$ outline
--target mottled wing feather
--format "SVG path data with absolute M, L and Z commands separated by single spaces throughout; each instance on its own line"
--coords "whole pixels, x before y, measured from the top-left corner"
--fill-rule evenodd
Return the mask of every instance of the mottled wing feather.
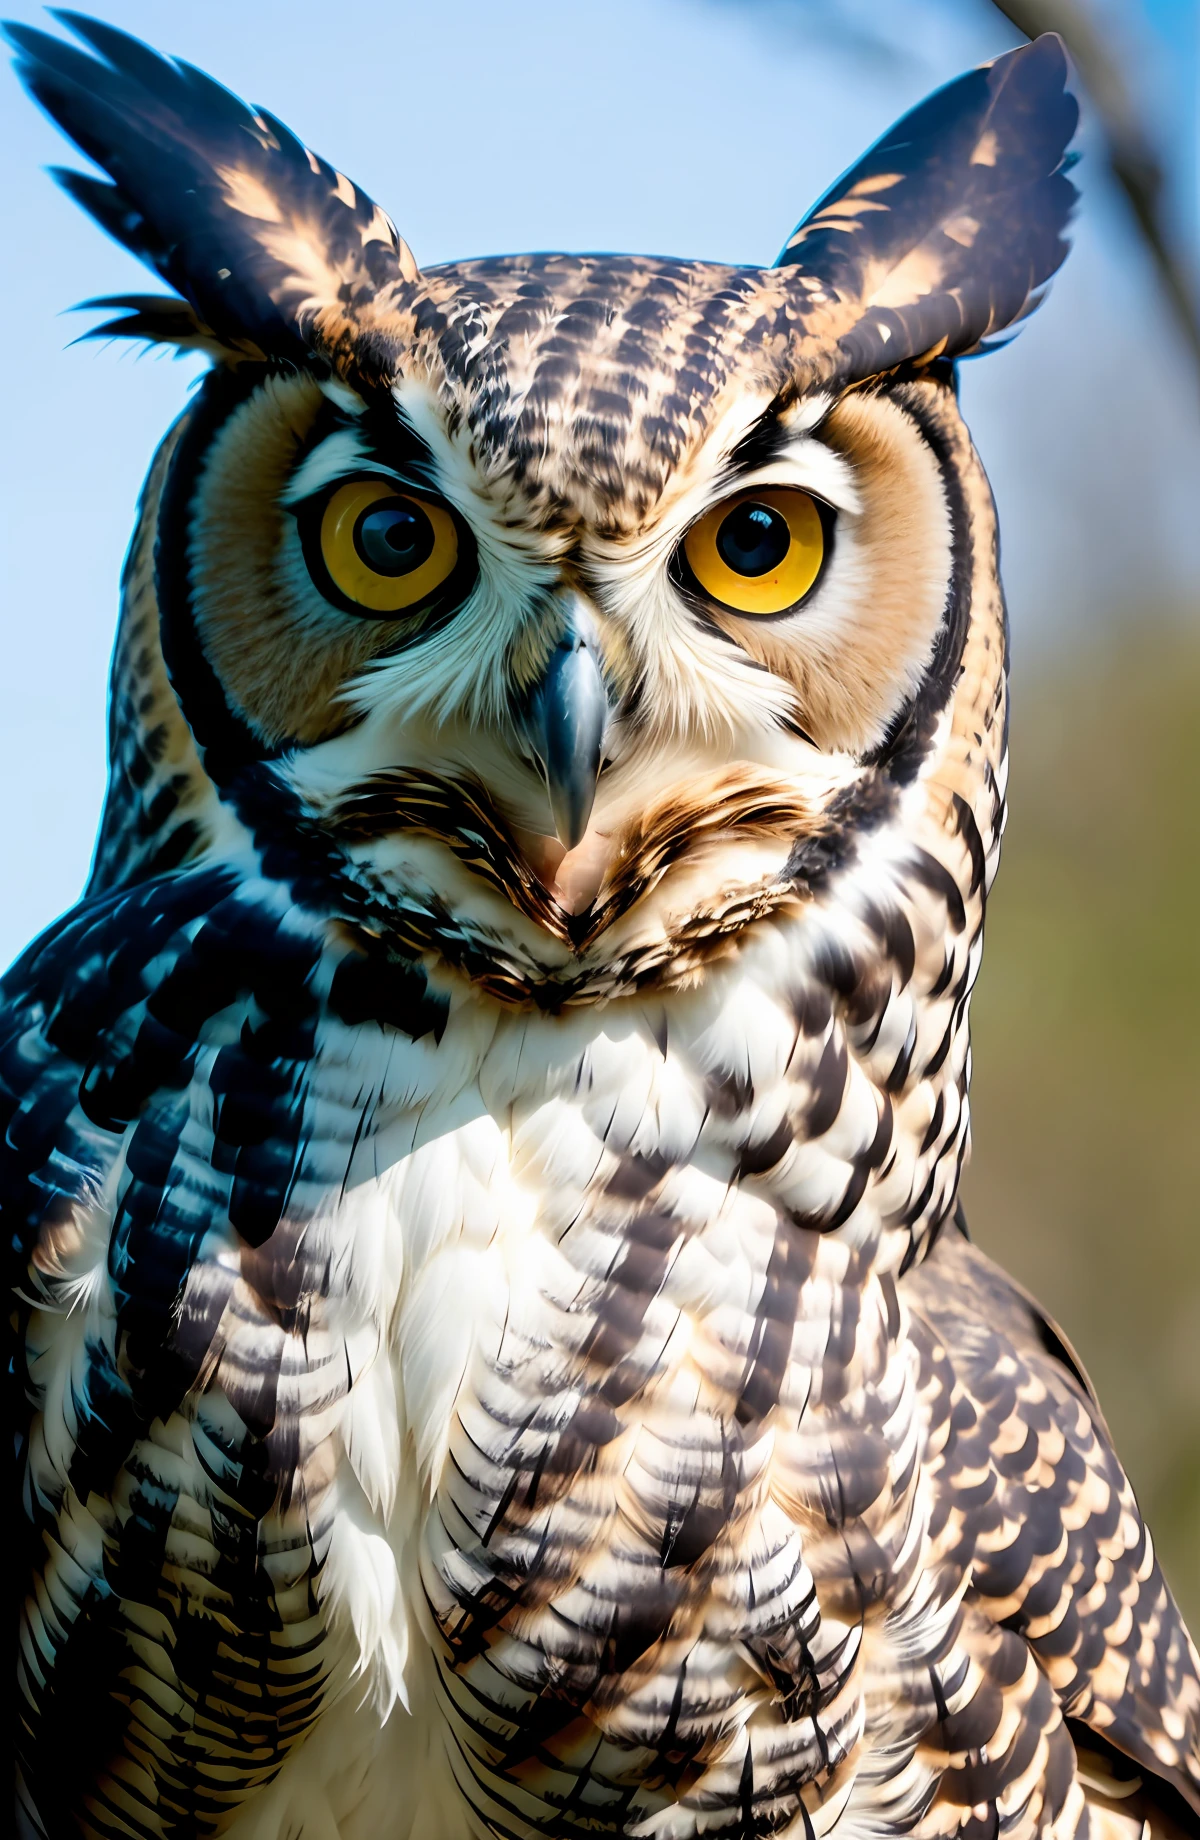
M 322 933 L 275 890 L 215 867 L 165 876 L 84 902 L 29 949 L 4 980 L 0 1016 L 0 1203 L 14 1255 L 16 1416 L 24 1432 L 25 1504 L 19 1750 L 27 1796 L 46 1832 L 159 1834 L 186 1815 L 189 1831 L 212 1831 L 240 1798 L 269 1779 L 318 1714 L 332 1671 L 316 1592 L 329 1529 L 318 1453 L 328 1446 L 330 1417 L 374 1351 L 350 1345 L 331 1318 L 328 1248 L 306 1249 L 304 1229 L 324 1196 L 340 1192 L 360 1121 L 357 1089 L 313 1091 Z
M 903 1279 L 901 1293 L 930 1338 L 924 1343 L 930 1391 L 941 1399 L 947 1437 L 932 1470 L 938 1545 L 955 1568 L 969 1566 L 974 1594 L 993 1622 L 1022 1635 L 1054 1687 L 1064 1712 L 1170 1785 L 1200 1813 L 1200 1662 L 1156 1560 L 1148 1531 L 1088 1385 L 1058 1330 L 1008 1277 L 955 1229 L 947 1229 L 926 1261 Z
M 194 67 L 165 58 L 116 28 L 71 12 L 59 16 L 97 55 L 22 24 L 7 27 L 22 81 L 60 127 L 113 181 L 69 173 L 63 180 L 71 194 L 107 231 L 160 274 L 231 353 L 297 361 L 315 355 L 347 363 L 362 329 L 362 315 L 382 290 L 417 273 L 410 254 L 387 216 L 348 180 L 306 148 L 274 116 L 248 106 Z
M 795 268 L 797 289 L 807 295 L 813 329 L 837 340 L 839 382 L 851 382 L 917 358 L 965 356 L 1028 312 L 1067 254 L 1066 228 L 1077 194 L 1065 171 L 1065 155 L 1078 123 L 1078 105 L 1064 87 L 1069 68 L 1061 39 L 1049 34 L 937 90 L 901 120 L 822 197 L 796 228 L 779 258 L 779 266 Z

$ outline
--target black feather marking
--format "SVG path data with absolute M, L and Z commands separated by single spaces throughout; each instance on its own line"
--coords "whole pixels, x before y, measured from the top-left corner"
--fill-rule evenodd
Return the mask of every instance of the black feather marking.
M 79 304 L 78 311 L 118 310 L 115 315 L 80 336 L 85 339 L 129 338 L 170 345 L 180 354 L 189 349 L 212 350 L 220 344 L 216 332 L 203 323 L 190 305 L 172 295 L 121 295 L 92 298 Z
M 373 1023 L 398 1030 L 416 1041 L 429 1033 L 439 1042 L 449 1015 L 449 999 L 432 991 L 421 967 L 397 955 L 365 932 L 356 937 L 357 949 L 344 958 L 335 973 L 329 1007 L 347 1024 Z
M 246 721 L 232 706 L 201 641 L 193 612 L 189 563 L 192 495 L 218 429 L 257 386 L 254 367 L 242 373 L 213 372 L 206 381 L 189 415 L 173 454 L 161 496 L 155 547 L 155 575 L 160 614 L 160 638 L 164 662 L 194 738 L 202 749 L 207 775 L 220 786 L 245 766 L 270 753 Z

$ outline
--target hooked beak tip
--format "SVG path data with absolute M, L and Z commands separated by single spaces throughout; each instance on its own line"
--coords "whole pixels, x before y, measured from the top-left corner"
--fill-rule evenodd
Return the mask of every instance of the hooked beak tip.
M 545 777 L 552 818 L 559 841 L 567 851 L 574 849 L 584 837 L 591 816 L 602 763 L 604 737 L 609 714 L 609 700 L 594 649 L 586 638 L 573 633 L 555 647 L 533 702 L 531 738 Z

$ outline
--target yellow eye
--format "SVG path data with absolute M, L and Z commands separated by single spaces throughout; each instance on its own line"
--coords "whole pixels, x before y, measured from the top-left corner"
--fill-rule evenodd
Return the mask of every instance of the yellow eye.
M 459 561 L 459 540 L 455 520 L 443 506 L 415 497 L 379 479 L 362 479 L 342 485 L 329 498 L 321 516 L 319 539 L 321 561 L 335 589 L 357 608 L 376 616 L 398 615 L 428 599 L 453 573 Z
M 768 487 L 748 490 L 718 505 L 690 528 L 683 545 L 687 562 L 697 582 L 719 605 L 742 614 L 765 616 L 783 613 L 804 598 L 819 577 L 827 545 L 823 523 L 814 499 L 799 489 Z

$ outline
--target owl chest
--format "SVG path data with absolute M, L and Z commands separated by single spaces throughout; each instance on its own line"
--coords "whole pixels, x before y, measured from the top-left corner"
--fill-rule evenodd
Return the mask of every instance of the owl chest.
M 699 1375 L 714 1410 L 760 1415 L 779 1399 L 787 1365 L 813 1368 L 835 1357 L 842 1319 L 868 1284 L 951 1195 L 965 1122 L 959 1099 L 965 1028 L 930 1077 L 889 1092 L 887 1074 L 897 1056 L 942 1033 L 942 1020 L 887 1001 L 866 1026 L 870 1048 L 863 1052 L 824 991 L 778 991 L 745 973 L 673 1000 L 542 1017 L 471 1004 L 453 1012 L 442 1037 L 380 1052 L 376 1044 L 350 1043 L 344 1056 L 363 1098 L 363 1069 L 376 1074 L 355 1124 L 357 1140 L 334 1223 L 338 1269 L 368 1303 L 394 1355 L 407 1423 L 419 1443 L 446 1436 L 455 1392 L 478 1367 L 544 1399 L 598 1386 L 614 1401 L 680 1364 Z
M 638 1508 L 659 1548 L 698 1541 L 734 1515 L 756 1442 L 785 1428 L 804 1475 L 791 1492 L 820 1508 L 841 1427 L 892 1412 L 888 1366 L 894 1295 L 875 1270 L 894 1191 L 911 1201 L 924 1179 L 916 1144 L 898 1143 L 893 1112 L 829 1011 L 812 1034 L 797 1025 L 795 1009 L 745 978 L 716 1001 L 712 996 L 564 1018 L 454 1015 L 441 1041 L 404 1064 L 394 1054 L 380 1082 L 333 1224 L 337 1270 L 371 1320 L 361 1400 L 387 1392 L 396 1429 L 391 1464 L 413 1463 L 410 1486 L 360 1473 L 368 1493 L 386 1502 L 414 1492 L 451 1522 L 449 1571 L 426 1554 L 426 1588 L 445 1613 L 474 1585 L 455 1565 L 486 1543 L 486 1569 L 527 1566 L 529 1543 L 615 1489 L 644 1462 L 663 1473 Z M 702 1471 L 718 1493 L 706 1509 L 696 1509 Z M 353 1460 L 364 1471 L 369 1440 L 357 1438 Z M 878 1478 L 880 1451 L 859 1466 Z
M 465 1730 L 481 1715 L 505 1731 L 531 1691 L 582 1709 L 602 1676 L 613 1708 L 601 1724 L 614 1743 L 661 1746 L 673 1720 L 708 1725 L 729 1666 L 760 1668 L 768 1694 L 786 1677 L 788 1716 L 814 1717 L 813 1748 L 851 1746 L 861 1701 L 845 1688 L 858 1647 L 865 1577 L 895 1591 L 918 1570 L 923 1519 L 912 1508 L 919 1415 L 915 1369 L 899 1328 L 894 1285 L 879 1271 L 882 1101 L 831 1021 L 810 1039 L 785 1009 L 744 984 L 733 1006 L 697 1003 L 667 1019 L 650 1010 L 551 1021 L 499 1017 L 458 1083 L 385 1115 L 337 1211 L 342 1243 L 362 1247 L 361 1295 L 372 1300 L 377 1348 L 348 1399 L 325 1589 L 348 1611 L 365 1662 L 394 1677 L 395 1691 Z M 415 1628 L 434 1634 L 437 1671 L 430 1673 Z M 436 1052 L 458 1053 L 453 1017 Z
M 778 1251 L 782 1207 L 799 1217 L 843 1206 L 859 1159 L 877 1135 L 878 1112 L 867 1091 L 853 1091 L 844 1050 L 800 1078 L 783 1026 L 733 1027 L 729 1016 L 690 1017 L 690 1037 L 675 1045 L 658 1014 L 633 1011 L 550 1021 L 499 1016 L 485 1045 L 470 1054 L 453 1021 L 425 1069 L 426 1092 L 408 1075 L 399 1105 L 383 1089 L 342 1198 L 336 1230 L 345 1250 L 384 1279 L 369 1294 L 393 1353 L 407 1425 L 419 1448 L 445 1442 L 459 1394 L 513 1386 L 550 1416 L 581 1386 L 632 1396 L 694 1343 L 688 1364 L 707 1370 L 718 1364 L 716 1349 L 700 1350 L 703 1337 L 745 1339 L 735 1317 L 754 1319 Z M 811 1265 L 830 1284 L 845 1276 L 846 1251 L 813 1238 Z M 813 1080 L 825 1082 L 820 1147 L 805 1140 L 800 1090 L 813 1110 Z

